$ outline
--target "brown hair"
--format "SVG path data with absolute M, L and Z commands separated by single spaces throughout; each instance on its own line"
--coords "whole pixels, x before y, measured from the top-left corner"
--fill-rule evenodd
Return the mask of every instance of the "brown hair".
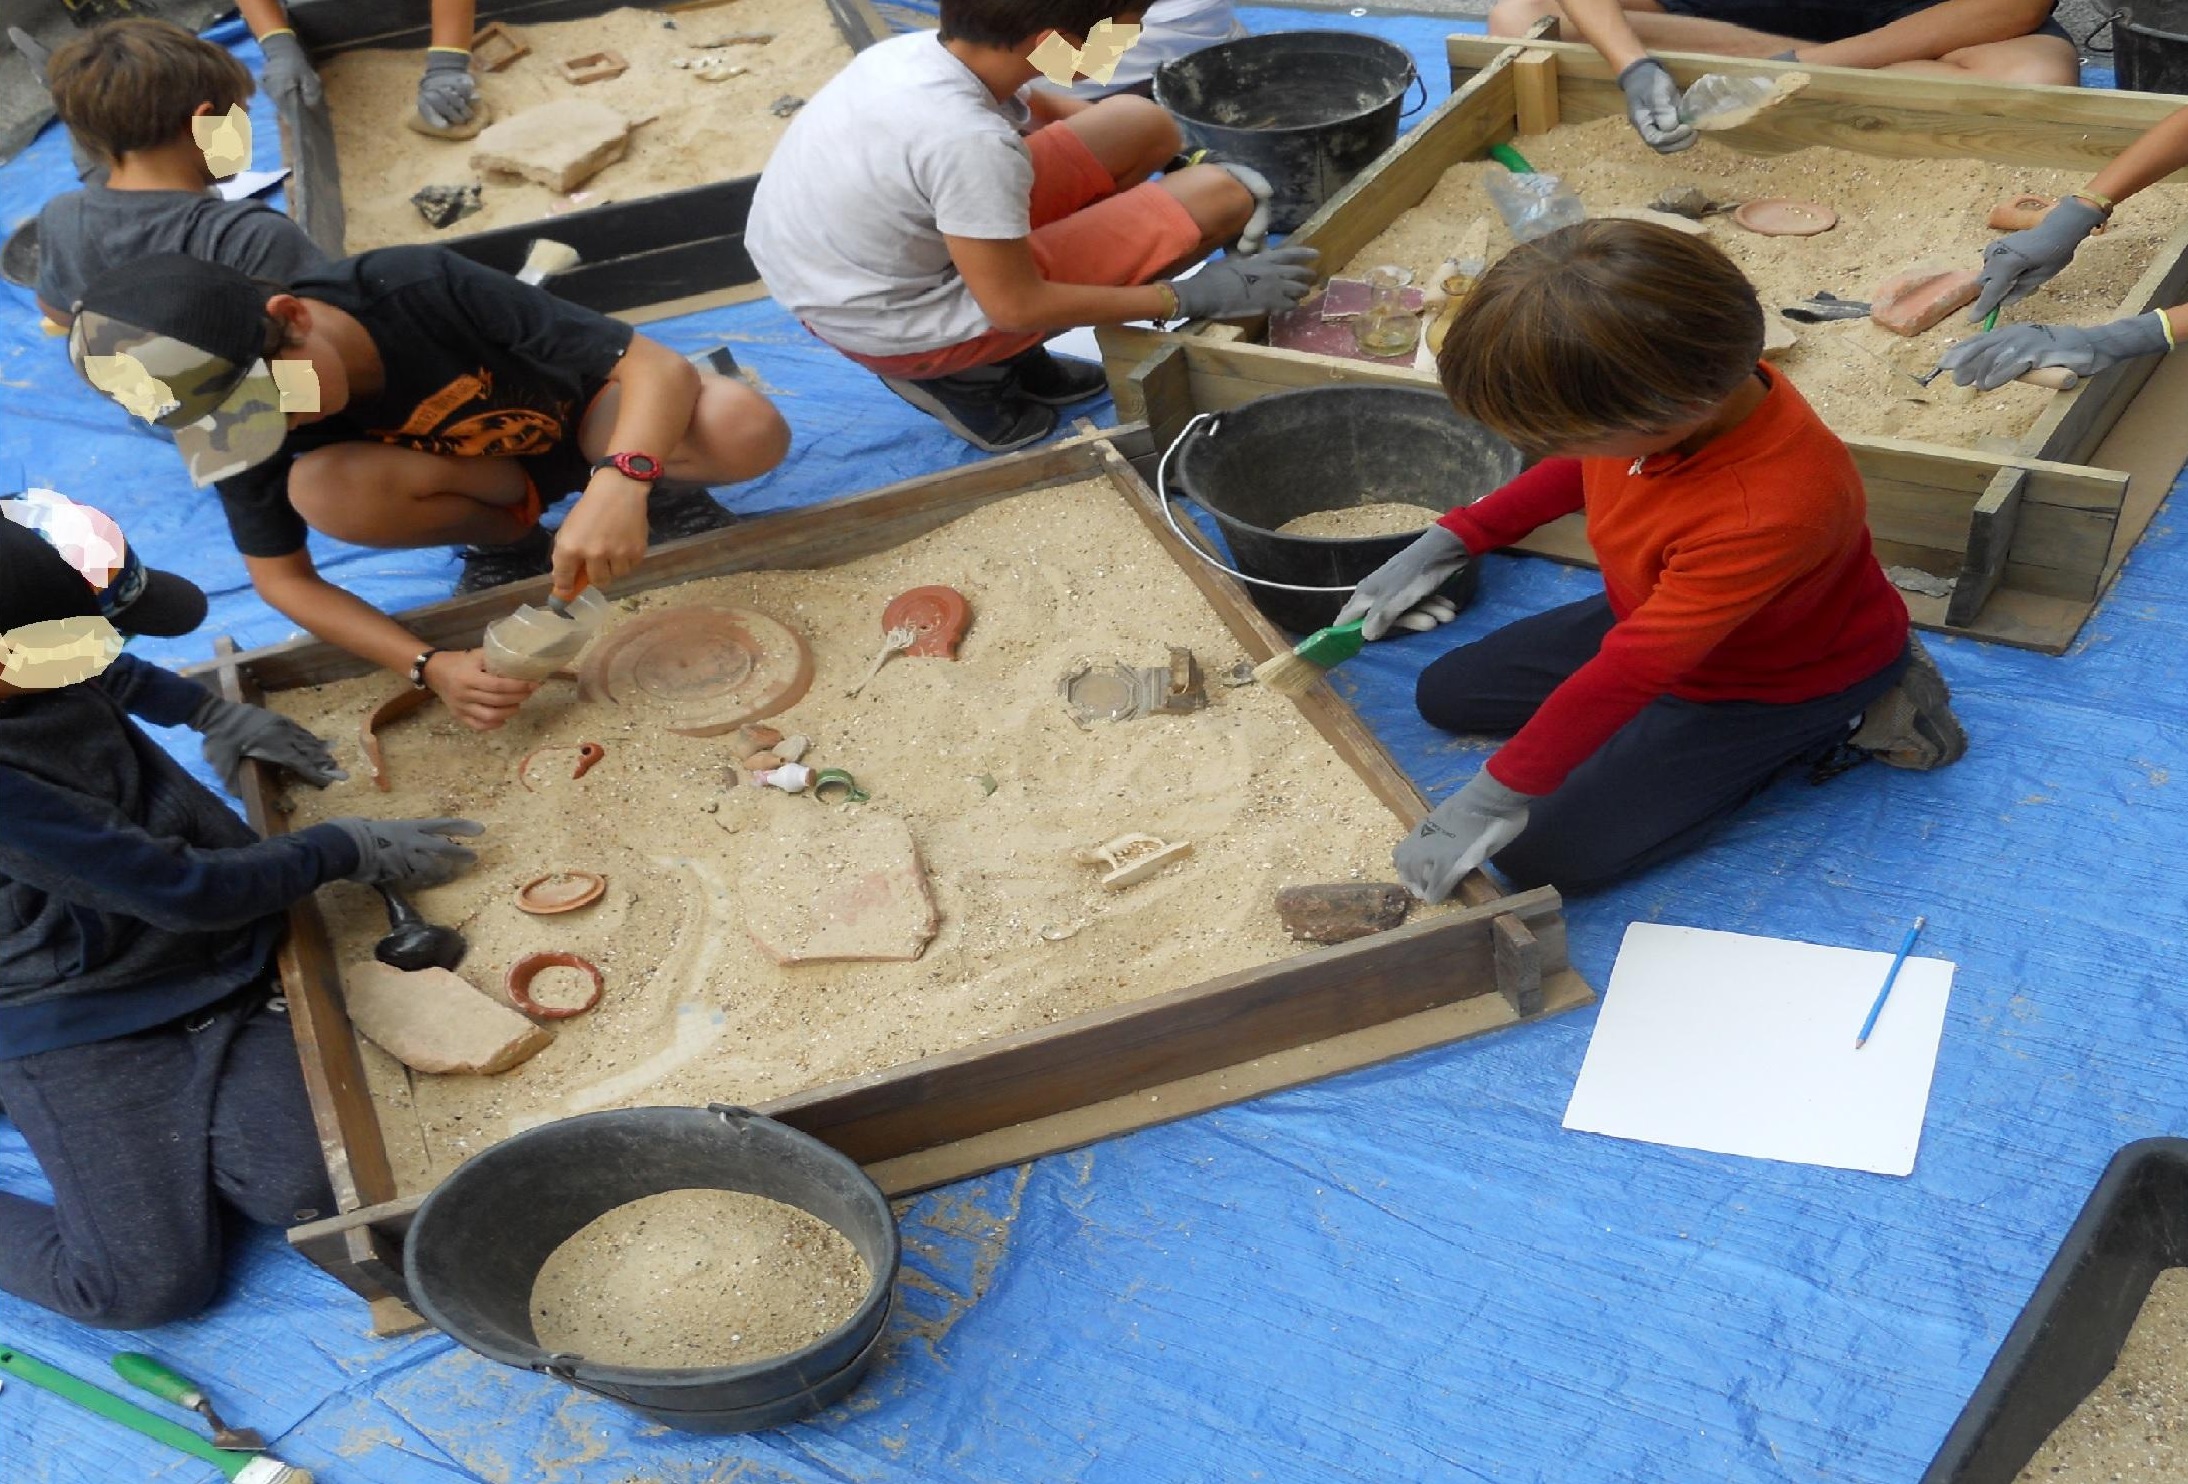
M 1720 248 L 1657 224 L 1609 219 L 1579 223 L 1515 248 L 1488 271 L 1463 304 L 1437 358 L 1441 383 L 1455 407 L 1534 456 L 1612 437 L 1675 428 L 1731 395 L 1758 364 L 1764 339 L 1763 312 L 1754 288 Z
M 48 64 L 47 79 L 58 115 L 84 146 L 112 163 L 126 153 L 158 146 L 190 133 L 190 117 L 200 104 L 210 103 L 216 116 L 249 99 L 254 89 L 248 71 L 227 50 L 167 21 L 145 17 L 106 21 L 57 49 Z

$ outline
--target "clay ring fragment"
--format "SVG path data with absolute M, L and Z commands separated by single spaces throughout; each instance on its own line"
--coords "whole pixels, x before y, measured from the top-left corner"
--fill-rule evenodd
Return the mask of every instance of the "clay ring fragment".
M 589 961 L 573 953 L 562 951 L 545 951 L 530 954 L 518 959 L 507 972 L 503 986 L 505 995 L 518 1010 L 536 1018 L 548 1020 L 568 1019 L 592 1010 L 600 1001 L 603 991 L 601 971 Z M 530 986 L 540 972 L 552 967 L 569 967 L 584 971 L 591 979 L 591 993 L 581 1004 L 567 1007 L 549 1007 L 537 1003 L 530 994 Z
M 521 910 L 534 915 L 551 915 L 575 910 L 597 901 L 606 891 L 606 878 L 596 873 L 585 871 L 559 871 L 537 877 L 521 886 L 516 893 L 516 904 Z

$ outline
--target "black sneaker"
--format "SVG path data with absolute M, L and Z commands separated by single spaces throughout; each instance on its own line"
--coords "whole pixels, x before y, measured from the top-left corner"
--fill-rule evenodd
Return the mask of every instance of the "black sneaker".
M 939 421 L 970 444 L 989 453 L 1011 452 L 1039 441 L 1053 431 L 1058 418 L 1053 408 L 1031 401 L 1018 386 L 1007 365 L 989 365 L 942 377 L 914 380 L 884 376 L 879 379 L 896 395 Z
M 467 546 L 460 549 L 463 570 L 455 586 L 456 595 L 468 594 L 547 574 L 552 570 L 552 534 L 536 525 L 514 543 L 494 547 Z
M 1057 358 L 1041 345 L 1001 363 L 1010 368 L 1023 394 L 1032 401 L 1054 407 L 1068 406 L 1106 393 L 1108 389 L 1106 373 L 1099 364 L 1071 358 Z
M 1950 707 L 1950 689 L 1920 640 L 1909 634 L 1910 663 L 1894 687 L 1867 709 L 1849 745 L 1890 766 L 1923 772 L 1957 762 L 1967 749 L 1967 736 Z
M 690 353 L 686 357 L 687 361 L 702 371 L 711 371 L 727 378 L 737 378 L 740 374 L 740 369 L 734 356 L 726 345 L 718 345 L 708 350 Z
M 650 494 L 647 508 L 649 545 L 715 531 L 736 523 L 737 517 L 718 503 L 704 487 L 662 480 Z

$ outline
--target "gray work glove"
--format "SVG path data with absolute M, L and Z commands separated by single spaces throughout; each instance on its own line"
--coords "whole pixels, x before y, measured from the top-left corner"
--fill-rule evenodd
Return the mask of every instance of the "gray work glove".
M 1299 302 L 1312 288 L 1319 253 L 1304 246 L 1284 246 L 1249 255 L 1228 255 L 1203 267 L 1196 275 L 1172 282 L 1181 314 L 1189 318 L 1235 318 L 1279 312 Z
M 477 85 L 470 72 L 470 56 L 452 51 L 429 50 L 418 90 L 417 106 L 420 116 L 433 127 L 445 130 L 467 122 L 471 117 L 478 95 Z
M 444 884 L 476 862 L 476 852 L 448 837 L 482 835 L 485 827 L 466 819 L 372 820 L 351 817 L 327 821 L 347 833 L 357 847 L 361 861 L 348 879 L 369 885 L 390 885 L 404 889 L 425 888 Z
M 202 753 L 230 791 L 238 793 L 243 759 L 254 758 L 284 768 L 317 788 L 348 778 L 325 742 L 303 726 L 272 711 L 208 694 L 188 719 L 187 725 L 203 737 Z
M 1697 138 L 1696 130 L 1680 116 L 1681 91 L 1667 69 L 1653 57 L 1642 57 L 1621 71 L 1617 80 L 1626 97 L 1628 118 L 1643 141 L 1660 154 L 1674 153 L 1690 147 Z
M 1255 209 L 1236 241 L 1236 252 L 1246 255 L 1258 254 L 1265 245 L 1270 221 L 1273 188 L 1262 172 L 1238 163 L 1215 161 L 1215 167 L 1230 175 L 1249 191 L 1255 202 Z
M 1484 769 L 1434 811 L 1394 850 L 1393 860 L 1402 883 L 1424 902 L 1436 903 L 1449 897 L 1463 877 L 1516 838 L 1526 827 L 1532 797 L 1504 786 Z
M 1382 638 L 1398 620 L 1473 561 L 1463 541 L 1440 525 L 1430 525 L 1418 538 L 1359 582 L 1336 617 L 1337 625 L 1361 620 L 1363 638 L 1372 641 Z
M 291 31 L 265 37 L 260 43 L 265 62 L 260 87 L 277 108 L 292 98 L 304 107 L 317 107 L 323 103 L 323 88 L 297 37 Z
M 2166 353 L 2170 348 L 2158 311 L 2093 327 L 2026 324 L 2002 328 L 1955 345 L 1940 358 L 1940 368 L 1952 372 L 1955 383 L 1988 391 L 2008 384 L 2030 369 L 2058 366 L 2086 378 L 2130 358 Z
M 1969 320 L 1980 322 L 1995 309 L 2027 297 L 2068 265 L 2082 241 L 2106 222 L 2106 215 L 2088 202 L 2069 196 L 2053 207 L 2037 225 L 1996 239 L 1984 250 L 1978 297 L 1969 311 Z

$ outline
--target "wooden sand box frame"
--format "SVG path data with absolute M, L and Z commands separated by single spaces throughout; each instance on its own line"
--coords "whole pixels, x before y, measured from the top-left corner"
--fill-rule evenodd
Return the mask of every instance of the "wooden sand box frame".
M 1566 963 L 1560 901 L 1548 888 L 1509 896 L 1479 872 L 1462 883 L 1459 906 L 1336 948 L 1279 948 L 1280 958 L 1145 997 L 1109 1004 L 763 1101 L 758 1107 L 857 1158 L 889 1193 L 907 1192 L 1577 1005 L 1593 997 Z M 1191 556 L 1165 527 L 1149 493 L 1117 447 L 1142 457 L 1152 448 L 1142 427 L 1067 442 L 669 546 L 611 595 L 624 598 L 697 579 L 761 581 L 765 573 L 841 566 L 897 549 L 958 518 L 1032 490 L 1096 481 L 1084 498 L 1119 500 L 1154 544 L 1131 552 L 1135 564 L 1174 562 L 1222 627 L 1211 647 L 1265 659 L 1283 642 L 1232 583 Z M 296 908 L 280 967 L 342 1216 L 291 1233 L 298 1246 L 368 1299 L 401 1294 L 400 1244 L 417 1197 L 401 1197 L 382 1108 L 372 1099 L 365 1052 L 343 1013 L 339 954 L 315 902 Z M 1389 815 L 1374 844 L 1382 850 L 1426 811 L 1420 796 L 1351 712 L 1324 686 L 1296 704 L 1304 721 Z M 201 667 L 233 695 L 269 694 L 356 677 L 366 667 L 327 646 L 297 642 Z M 405 617 L 430 643 L 472 643 L 486 622 L 544 595 L 539 581 L 431 606 Z M 263 829 L 286 826 L 260 769 L 246 776 L 246 806 Z M 1118 724 L 1131 728 L 1194 727 L 1206 714 Z M 1259 882 L 1248 879 L 1255 913 L 1271 913 Z M 822 810 L 802 799 L 753 801 Z M 1266 892 L 1286 883 L 1267 870 Z M 816 751 L 841 744 L 817 734 Z
M 2068 647 L 2188 459 L 2188 422 L 2171 409 L 2188 393 L 2188 365 L 2151 358 L 2125 364 L 2055 395 L 2016 386 L 2003 395 L 2042 404 L 2011 450 L 1842 432 L 1864 474 L 1880 557 L 1952 584 L 1946 596 L 1905 595 L 1918 625 L 2056 653 Z M 1996 84 L 1805 66 L 1810 84 L 1752 122 L 1696 147 L 1774 157 L 1817 147 L 1888 160 L 1973 161 L 2084 178 L 2178 106 L 2178 99 L 2104 91 Z M 1624 117 L 1622 95 L 1602 58 L 1588 46 L 1551 41 L 1556 25 L 1545 21 L 1528 43 L 1451 36 L 1454 94 L 1328 203 L 1292 239 L 1320 249 L 1326 270 L 1353 262 L 1460 165 L 1482 160 L 1494 144 L 1531 145 L 1563 124 Z M 1176 332 L 1109 326 L 1098 332 L 1122 415 L 1147 419 L 1160 437 L 1196 411 L 1221 410 L 1278 390 L 1350 381 L 1432 385 L 1427 373 L 1266 346 L 1259 326 L 1195 324 Z M 2148 267 L 2118 301 L 2117 313 L 2131 313 L 2188 297 L 2188 226 L 2179 226 L 2152 251 Z M 1669 52 L 1660 56 L 1682 87 L 1705 73 L 1779 77 L 1786 65 Z M 1571 561 L 1592 562 L 1578 519 L 1539 531 L 1518 549 Z M 1782 193 L 1802 195 L 1794 173 Z M 1158 360 L 1172 346 L 1183 358 Z

